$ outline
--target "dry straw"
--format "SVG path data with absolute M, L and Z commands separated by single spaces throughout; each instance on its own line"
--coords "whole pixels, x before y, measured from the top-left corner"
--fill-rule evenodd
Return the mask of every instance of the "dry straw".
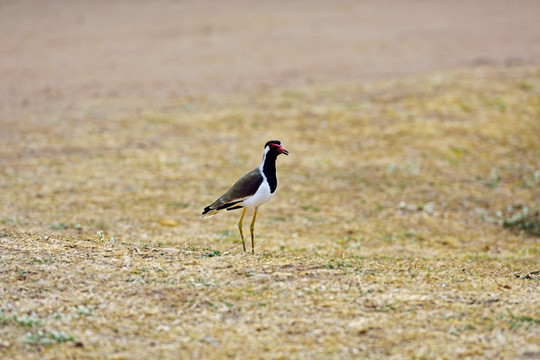
M 540 71 L 536 68 L 500 70 L 473 69 L 398 80 L 317 88 L 307 88 L 225 98 L 185 98 L 145 104 L 122 98 L 89 103 L 66 114 L 49 113 L 7 124 L 9 135 L 0 147 L 2 195 L 0 210 L 0 356 L 13 359 L 74 358 L 136 359 L 141 358 L 257 358 L 266 359 L 427 358 L 538 358 L 540 352 L 539 240 L 519 217 L 527 208 L 527 221 L 533 224 L 540 205 Z M 202 224 L 198 218 L 203 207 L 241 175 L 258 164 L 264 141 L 280 138 L 291 156 L 278 159 L 278 193 L 260 209 L 256 255 L 244 256 L 236 231 L 237 214 L 222 214 Z

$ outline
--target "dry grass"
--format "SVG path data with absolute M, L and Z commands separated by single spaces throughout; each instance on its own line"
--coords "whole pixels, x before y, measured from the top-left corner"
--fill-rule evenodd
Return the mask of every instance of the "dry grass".
M 56 109 L 3 121 L 0 154 L 2 194 L 0 209 L 0 355 L 9 358 L 171 358 L 460 358 L 465 357 L 536 358 L 540 357 L 540 241 L 526 231 L 503 227 L 503 222 L 528 208 L 531 222 L 540 206 L 540 74 L 539 68 L 497 70 L 477 69 L 390 81 L 285 90 L 240 96 L 137 101 L 126 99 L 90 100 L 76 108 Z M 292 155 L 278 158 L 278 194 L 261 209 L 257 224 L 256 255 L 242 255 L 236 228 L 239 212 L 223 214 L 200 223 L 199 212 L 243 173 L 259 164 L 265 140 L 279 138 Z

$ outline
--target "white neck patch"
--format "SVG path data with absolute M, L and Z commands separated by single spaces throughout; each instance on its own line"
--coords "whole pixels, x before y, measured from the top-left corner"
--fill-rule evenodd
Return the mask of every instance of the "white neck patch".
M 270 150 L 270 147 L 268 146 L 266 146 L 264 152 L 262 161 L 259 167 L 259 169 L 264 179 L 265 178 L 266 180 L 265 174 L 264 176 L 263 168 L 267 154 Z

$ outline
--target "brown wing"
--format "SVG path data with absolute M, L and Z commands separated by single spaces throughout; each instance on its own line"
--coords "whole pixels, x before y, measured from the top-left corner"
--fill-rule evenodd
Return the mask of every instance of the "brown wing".
M 257 168 L 246 174 L 241 178 L 224 194 L 211 205 L 205 209 L 211 210 L 218 209 L 224 209 L 238 203 L 255 194 L 263 180 L 260 170 Z

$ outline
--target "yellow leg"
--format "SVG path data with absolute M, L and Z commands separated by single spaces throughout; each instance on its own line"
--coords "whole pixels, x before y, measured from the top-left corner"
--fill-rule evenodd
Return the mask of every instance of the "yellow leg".
M 254 213 L 250 228 L 251 239 L 252 245 L 252 254 L 254 254 L 254 227 L 256 219 L 257 213 L 258 208 L 256 206 Z
M 243 248 L 244 252 L 246 252 L 246 248 L 244 240 L 244 238 L 242 229 L 242 225 L 244 217 L 246 212 L 246 208 L 244 208 L 240 219 L 238 225 L 238 226 L 240 233 L 242 241 Z

